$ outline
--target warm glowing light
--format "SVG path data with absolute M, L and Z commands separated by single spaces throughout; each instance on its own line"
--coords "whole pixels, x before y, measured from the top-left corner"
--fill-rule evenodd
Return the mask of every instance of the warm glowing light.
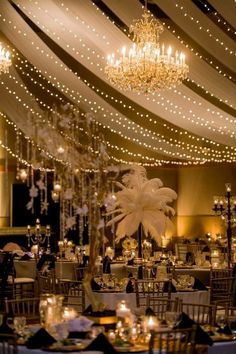
M 181 83 L 187 76 L 189 69 L 185 62 L 185 54 L 176 52 L 172 57 L 172 49 L 170 46 L 165 52 L 165 46 L 163 43 L 160 50 L 159 36 L 163 31 L 163 25 L 157 20 L 152 18 L 149 12 L 145 9 L 142 19 L 135 21 L 135 24 L 130 26 L 130 30 L 134 35 L 134 43 L 130 49 L 122 48 L 120 52 L 120 57 L 116 60 L 114 53 L 108 56 L 105 71 L 110 82 L 118 87 L 122 90 L 128 90 L 138 92 L 136 93 L 150 94 L 162 89 L 170 89 Z
M 9 67 L 10 67 L 12 63 L 10 58 L 10 54 L 8 50 L 7 52 L 2 46 L 0 42 L 0 74 L 3 73 L 8 73 L 9 71 Z

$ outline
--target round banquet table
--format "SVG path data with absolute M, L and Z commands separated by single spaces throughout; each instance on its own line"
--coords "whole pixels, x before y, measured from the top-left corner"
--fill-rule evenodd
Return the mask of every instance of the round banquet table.
M 209 347 L 208 348 L 208 354 L 235 354 L 236 352 L 236 341 L 231 341 L 227 342 L 221 342 L 213 344 L 213 346 Z M 52 353 L 50 352 L 45 350 L 37 349 L 28 349 L 24 346 L 18 346 L 18 354 L 41 354 Z M 91 352 L 89 352 L 84 351 L 79 353 L 89 354 Z M 62 352 L 53 352 L 56 354 L 60 354 Z M 98 352 L 93 352 L 93 354 L 98 354 Z M 148 353 L 146 352 L 142 352 L 146 354 Z M 128 354 L 128 353 L 129 352 L 125 353 Z
M 194 277 L 199 279 L 205 286 L 209 286 L 210 282 L 210 268 L 206 268 L 194 267 L 194 266 L 191 268 L 185 268 L 183 267 L 179 268 L 175 268 L 175 273 L 177 276 L 180 275 L 186 274 Z
M 137 307 L 136 302 L 136 294 L 134 293 L 116 292 L 101 291 L 99 292 L 94 292 L 94 294 L 97 300 L 102 303 L 107 304 L 109 309 L 113 310 L 116 308 L 116 304 L 122 300 L 126 300 L 132 310 L 133 310 Z M 184 291 L 182 292 L 171 293 L 171 299 L 174 299 L 178 297 L 180 299 L 185 303 L 200 304 L 209 304 L 209 292 L 207 291 L 195 291 L 191 292 L 187 291 L 187 292 Z M 85 301 L 86 307 L 90 304 L 88 299 L 85 296 Z

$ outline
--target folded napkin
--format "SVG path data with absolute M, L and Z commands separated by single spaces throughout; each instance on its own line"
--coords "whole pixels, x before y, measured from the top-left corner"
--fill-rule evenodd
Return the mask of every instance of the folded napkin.
M 117 352 L 108 340 L 104 335 L 105 334 L 101 333 L 84 349 L 84 351 L 90 351 L 94 350 L 101 351 L 105 354 L 116 354 Z
M 47 347 L 53 344 L 53 343 L 57 341 L 43 328 L 40 329 L 40 330 L 36 332 L 33 336 L 28 339 L 26 343 L 26 347 L 30 349 L 35 349 L 43 347 Z
M 134 259 L 133 258 L 127 261 L 127 265 L 134 265 Z
M 91 281 L 91 287 L 93 291 L 98 291 L 102 288 L 101 287 L 93 278 Z
M 68 323 L 68 328 L 69 332 L 87 332 L 90 330 L 93 323 L 94 322 L 90 320 L 84 316 L 81 316 L 76 318 L 72 320 L 69 320 Z
M 197 278 L 195 276 L 194 286 L 193 284 L 193 289 L 202 290 L 207 290 L 206 286 Z
M 0 333 L 3 334 L 13 334 L 14 332 L 14 330 L 9 326 L 8 326 L 7 322 L 7 318 L 8 317 L 4 316 L 2 322 L 2 324 L 0 326 Z
M 181 320 L 179 324 L 175 327 L 175 329 L 179 329 L 190 328 L 194 325 L 197 325 L 196 332 L 196 343 L 199 344 L 211 345 L 213 344 L 213 340 L 211 338 L 200 326 L 196 324 L 196 322 L 191 319 L 186 313 L 182 312 Z
M 220 333 L 227 335 L 232 335 L 232 332 L 229 326 L 227 324 L 223 329 L 221 328 L 218 329 L 217 332 Z
M 152 308 L 151 307 L 147 307 L 149 308 L 146 308 L 145 312 L 145 316 L 156 316 L 156 315 Z
M 134 287 L 133 280 L 130 279 L 127 284 L 126 289 L 126 293 L 133 293 L 134 291 Z
M 170 285 L 170 289 L 171 293 L 176 293 L 176 288 L 172 282 L 169 284 L 169 282 L 166 282 L 164 283 L 163 292 L 169 292 L 169 287 Z

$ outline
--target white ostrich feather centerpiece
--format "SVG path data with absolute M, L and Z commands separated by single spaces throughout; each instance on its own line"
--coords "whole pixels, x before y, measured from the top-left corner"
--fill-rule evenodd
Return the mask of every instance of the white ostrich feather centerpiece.
M 155 178 L 148 180 L 145 168 L 141 166 L 132 166 L 129 173 L 125 174 L 122 178 L 123 184 L 116 182 L 116 183 L 122 190 L 115 193 L 116 201 L 111 208 L 110 206 L 108 216 L 117 213 L 119 214 L 115 216 L 107 223 L 107 227 L 118 221 L 118 225 L 116 231 L 116 240 L 117 242 L 126 236 L 132 236 L 137 231 L 140 224 L 142 224 L 145 235 L 149 234 L 161 245 L 161 237 L 164 233 L 165 229 L 173 226 L 169 217 L 175 214 L 174 209 L 167 204 L 170 203 L 178 197 L 175 191 L 169 188 L 162 187 L 163 183 L 160 179 Z

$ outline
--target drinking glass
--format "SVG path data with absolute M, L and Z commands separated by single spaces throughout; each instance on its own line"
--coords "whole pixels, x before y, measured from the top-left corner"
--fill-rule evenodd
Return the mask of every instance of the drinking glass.
M 24 334 L 26 323 L 26 317 L 22 316 L 16 316 L 18 317 L 14 317 L 13 324 L 16 332 L 19 336 L 23 336 Z
M 226 316 L 223 314 L 219 315 L 218 315 L 216 319 L 216 324 L 221 328 L 219 329 L 224 329 L 227 323 Z
M 173 329 L 176 325 L 178 325 L 181 319 L 181 314 L 180 312 L 168 311 L 165 314 L 165 319 L 169 328 Z
M 236 316 L 228 316 L 228 324 L 232 333 L 233 337 L 233 339 L 236 339 Z

